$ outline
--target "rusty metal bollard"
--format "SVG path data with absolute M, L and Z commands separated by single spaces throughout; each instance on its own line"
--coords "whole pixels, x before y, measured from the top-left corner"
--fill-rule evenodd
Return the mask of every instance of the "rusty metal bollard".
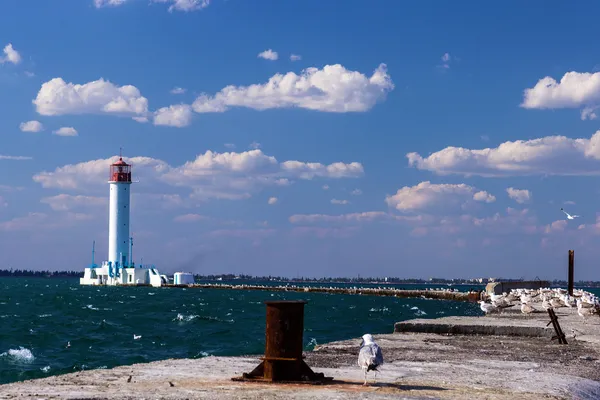
M 293 382 L 320 383 L 334 379 L 325 377 L 322 373 L 314 373 L 303 359 L 304 306 L 307 301 L 266 301 L 266 337 L 265 354 L 260 364 L 250 373 L 244 373 L 241 378 L 232 378 L 232 380 L 288 383 Z

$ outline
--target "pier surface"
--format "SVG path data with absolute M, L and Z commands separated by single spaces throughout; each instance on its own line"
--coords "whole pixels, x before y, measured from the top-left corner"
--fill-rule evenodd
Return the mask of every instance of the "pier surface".
M 332 383 L 319 386 L 304 384 L 269 384 L 234 382 L 230 379 L 250 371 L 258 364 L 260 356 L 234 357 L 207 357 L 199 359 L 167 360 L 103 370 L 91 370 L 0 386 L 0 399 L 42 398 L 47 399 L 272 399 L 437 399 L 450 400 L 470 398 L 489 399 L 572 399 L 583 400 L 600 398 L 600 343 L 593 339 L 600 337 L 600 317 L 590 318 L 585 325 L 575 317 L 576 310 L 561 309 L 556 312 L 570 344 L 562 346 L 545 335 L 537 337 L 515 335 L 501 336 L 490 334 L 448 334 L 413 332 L 373 335 L 383 351 L 385 362 L 374 383 L 370 372 L 371 386 L 362 387 L 362 373 L 356 363 L 360 338 L 317 346 L 314 351 L 305 353 L 307 364 L 316 372 L 322 372 L 335 379 Z M 507 326 L 514 322 L 526 326 L 541 327 L 549 321 L 548 315 L 541 313 L 526 317 L 514 312 L 491 317 L 456 317 L 425 321 L 440 325 L 440 321 L 457 325 Z M 576 329 L 575 339 L 570 329 Z
M 548 325 L 550 318 L 547 312 L 542 310 L 536 303 L 537 311 L 528 315 L 521 313 L 518 306 L 506 310 L 501 314 L 477 317 L 447 317 L 432 319 L 414 319 L 395 323 L 394 332 L 431 333 L 441 334 L 486 335 L 551 338 L 556 334 L 552 325 Z M 600 345 L 600 316 L 591 316 L 585 324 L 583 319 L 577 314 L 577 308 L 558 308 L 555 312 L 562 330 L 567 338 L 575 336 L 575 340 L 593 343 Z

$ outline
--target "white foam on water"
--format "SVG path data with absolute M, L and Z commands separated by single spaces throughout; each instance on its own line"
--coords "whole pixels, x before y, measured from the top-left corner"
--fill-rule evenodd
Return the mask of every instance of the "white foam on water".
M 46 373 L 50 371 L 51 367 L 49 365 L 41 368 L 40 369 L 40 370 Z
M 32 362 L 35 358 L 30 350 L 20 346 L 20 349 L 10 349 L 6 352 L 0 353 L 0 357 L 7 357 L 14 361 L 26 363 Z
M 184 315 L 180 313 L 178 313 L 176 317 L 172 320 L 174 321 L 185 322 L 193 321 L 192 320 L 198 317 L 198 315 Z

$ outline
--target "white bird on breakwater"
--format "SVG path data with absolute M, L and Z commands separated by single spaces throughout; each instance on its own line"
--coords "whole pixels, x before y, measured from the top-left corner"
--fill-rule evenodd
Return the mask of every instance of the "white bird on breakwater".
M 565 305 L 560 299 L 556 298 L 553 298 L 549 301 L 552 308 L 557 308 L 564 307 Z
M 567 219 L 572 220 L 578 217 L 581 217 L 578 215 L 571 215 L 565 211 L 564 210 L 562 207 L 561 210 L 567 217 Z
M 363 369 L 364 373 L 364 385 L 367 386 L 367 375 L 368 371 L 378 371 L 378 367 L 384 363 L 382 352 L 380 348 L 374 341 L 371 334 L 366 334 L 362 336 L 362 341 L 358 357 L 358 365 Z
M 521 308 L 521 312 L 525 314 L 529 314 L 534 312 L 535 310 L 530 304 L 526 303 L 522 303 Z
M 490 303 L 486 303 L 486 302 L 480 300 L 479 303 L 480 304 L 480 308 L 486 315 L 492 313 L 496 313 L 500 311 L 500 309 L 494 305 Z

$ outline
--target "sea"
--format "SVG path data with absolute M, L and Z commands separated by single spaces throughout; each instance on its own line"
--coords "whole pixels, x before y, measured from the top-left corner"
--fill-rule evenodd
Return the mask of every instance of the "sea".
M 40 278 L 0 278 L 0 384 L 85 370 L 107 368 L 172 358 L 197 358 L 209 356 L 234 356 L 264 353 L 266 307 L 263 301 L 278 300 L 306 300 L 304 343 L 307 352 L 319 344 L 358 337 L 366 333 L 392 333 L 394 322 L 417 318 L 433 318 L 446 316 L 482 315 L 478 305 L 472 303 L 418 298 L 408 299 L 375 296 L 296 292 L 281 292 L 185 288 L 122 287 L 100 287 L 80 286 L 78 279 Z M 395 285 L 407 289 L 425 289 L 427 285 Z M 483 287 L 458 285 L 453 287 L 461 291 Z M 270 282 L 243 282 L 254 284 L 274 284 Z M 323 286 L 354 286 L 348 285 L 324 284 Z

